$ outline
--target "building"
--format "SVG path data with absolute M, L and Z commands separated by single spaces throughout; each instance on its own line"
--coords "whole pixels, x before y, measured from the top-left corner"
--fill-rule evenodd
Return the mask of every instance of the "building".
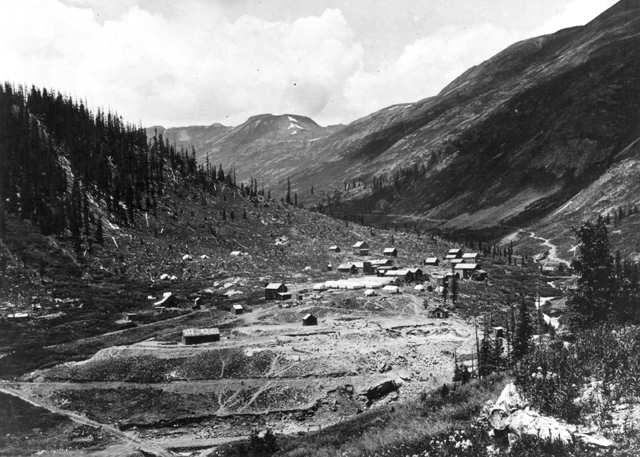
M 387 285 L 382 288 L 383 291 L 393 294 L 399 294 L 400 292 L 400 290 L 398 286 L 391 285 Z
M 478 264 L 474 263 L 460 263 L 454 266 L 454 271 L 457 275 L 463 279 L 470 279 L 473 275 L 479 268 Z
M 398 270 L 398 268 L 394 266 L 384 266 L 380 267 L 377 267 L 376 270 L 376 275 L 379 276 L 385 276 L 387 271 Z
M 357 266 L 353 263 L 342 263 L 344 264 L 340 264 L 337 268 L 338 271 L 344 273 L 357 274 L 358 270 Z
M 362 255 L 368 255 L 369 253 L 369 245 L 364 241 L 358 241 L 352 246 L 355 254 Z
M 438 266 L 439 264 L 439 259 L 436 257 L 429 257 L 425 259 L 424 264 L 430 266 Z
M 464 263 L 477 263 L 478 255 L 478 253 L 464 253 L 461 258 Z
M 329 251 L 337 253 L 341 252 L 341 251 L 340 247 L 336 245 L 333 245 L 329 247 Z
M 421 269 L 417 268 L 403 268 L 405 269 L 391 270 L 386 270 L 384 276 L 396 278 L 397 280 L 407 282 L 421 281 L 424 279 L 424 275 Z
M 370 262 L 372 266 L 378 268 L 376 267 L 392 266 L 393 264 L 393 260 L 391 259 L 375 259 L 370 261 Z
M 425 278 L 424 272 L 419 268 L 415 267 L 414 268 L 410 268 L 408 269 L 411 276 L 411 281 L 419 282 L 423 281 Z
M 453 249 L 449 249 L 445 257 L 445 260 L 453 260 L 451 259 L 461 258 L 463 253 L 461 248 L 454 248 Z
M 429 311 L 429 317 L 434 318 L 440 319 L 444 319 L 449 317 L 449 312 L 446 308 L 439 306 L 436 307 Z
M 278 294 L 288 292 L 288 289 L 284 283 L 278 282 L 280 283 L 268 283 L 265 287 L 265 300 L 272 300 L 279 299 Z
M 302 325 L 305 326 L 314 326 L 318 324 L 317 317 L 312 314 L 307 314 L 303 317 L 302 321 Z
M 354 262 L 354 266 L 360 271 L 361 271 L 365 274 L 375 274 L 375 270 L 372 264 L 372 262 L 366 261 L 362 262 Z
M 238 315 L 243 314 L 244 310 L 243 306 L 239 304 L 234 304 L 233 306 L 233 310 L 236 315 Z
M 397 257 L 398 253 L 397 249 L 394 247 L 387 247 L 389 248 L 384 248 L 383 253 L 385 256 Z
M 495 326 L 497 327 L 492 327 L 492 333 L 495 339 L 496 338 L 505 338 L 505 328 L 500 326 Z
M 220 339 L 220 333 L 218 328 L 206 328 L 200 329 L 192 328 L 190 329 L 184 329 L 182 332 L 182 343 L 186 345 L 200 344 L 203 343 L 219 341 Z
M 291 293 L 287 291 L 288 292 L 279 292 L 277 295 L 277 300 L 283 301 L 288 300 L 292 298 L 292 294 Z

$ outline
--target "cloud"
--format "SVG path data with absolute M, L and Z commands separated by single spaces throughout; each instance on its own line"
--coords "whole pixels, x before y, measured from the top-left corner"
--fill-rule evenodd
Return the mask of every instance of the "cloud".
M 580 25 L 584 25 L 606 10 L 614 5 L 619 0 L 571 0 L 569 3 L 558 7 L 558 11 L 541 25 L 532 31 L 533 36 L 553 33 L 559 30 L 570 27 Z
M 2 59 L 1 79 L 55 88 L 84 99 L 92 106 L 112 107 L 130 121 L 166 125 L 204 124 L 218 121 L 236 125 L 252 115 L 266 112 L 306 114 L 323 123 L 347 122 L 391 104 L 415 101 L 435 94 L 469 67 L 483 61 L 515 41 L 568 26 L 586 22 L 613 4 L 614 0 L 569 0 L 550 14 L 549 20 L 525 29 L 481 18 L 475 24 L 438 26 L 411 38 L 381 35 L 363 44 L 362 30 L 357 34 L 339 9 L 332 8 L 295 18 L 266 19 L 246 14 L 231 17 L 226 2 L 149 0 L 122 0 L 110 2 L 95 0 L 21 0 L 8 3 L 0 16 L 0 55 Z M 391 54 L 376 54 L 372 47 L 389 38 L 404 44 Z M 374 27 L 380 14 L 391 14 L 375 11 L 370 27 Z
M 0 53 L 3 57 L 3 78 L 22 83 L 43 85 L 70 92 L 87 99 L 91 105 L 112 106 L 129 120 L 165 124 L 204 123 L 216 120 L 237 123 L 254 114 L 264 112 L 303 112 L 313 116 L 321 114 L 336 88 L 344 85 L 347 78 L 362 65 L 363 50 L 339 10 L 328 9 L 318 16 L 305 17 L 289 22 L 269 22 L 249 15 L 230 21 L 214 6 L 192 2 L 175 21 L 133 5 L 116 19 L 99 21 L 91 9 L 49 0 L 26 0 L 12 3 L 11 12 L 0 17 Z
M 450 82 L 470 67 L 480 63 L 510 44 L 516 39 L 516 35 L 511 31 L 489 24 L 480 24 L 469 28 L 446 27 L 436 30 L 431 34 L 423 37 L 406 46 L 397 59 L 387 63 L 372 71 L 359 70 L 350 78 L 345 89 L 345 95 L 348 105 L 358 112 L 369 112 L 391 104 L 414 101 L 436 94 Z

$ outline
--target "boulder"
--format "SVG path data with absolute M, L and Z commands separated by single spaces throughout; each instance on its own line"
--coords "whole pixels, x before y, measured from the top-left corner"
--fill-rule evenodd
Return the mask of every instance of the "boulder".
M 555 441 L 559 441 L 565 444 L 569 444 L 573 442 L 573 434 L 576 431 L 575 426 L 561 422 L 552 417 L 541 415 L 533 410 L 527 408 L 514 411 L 505 419 L 504 423 L 509 431 L 514 434 L 519 438 L 526 436 L 532 436 L 537 437 L 543 440 Z

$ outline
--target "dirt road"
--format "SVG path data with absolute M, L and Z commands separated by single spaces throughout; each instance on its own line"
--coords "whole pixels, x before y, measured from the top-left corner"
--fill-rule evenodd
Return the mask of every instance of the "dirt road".
M 67 417 L 74 422 L 79 424 L 101 429 L 108 434 L 115 436 L 132 446 L 133 449 L 160 457 L 174 457 L 174 454 L 156 444 L 143 442 L 121 431 L 115 427 L 89 419 L 79 414 L 61 409 L 53 406 L 40 403 L 36 401 L 20 391 L 10 387 L 3 382 L 0 386 L 0 392 L 20 399 L 36 407 L 42 408 L 59 415 Z
M 549 248 L 547 257 L 550 261 L 554 262 L 561 263 L 569 267 L 570 267 L 570 262 L 566 260 L 559 257 L 558 254 L 558 250 L 557 246 L 548 239 L 538 236 L 535 232 L 531 231 L 528 235 L 532 238 L 542 242 L 543 245 Z

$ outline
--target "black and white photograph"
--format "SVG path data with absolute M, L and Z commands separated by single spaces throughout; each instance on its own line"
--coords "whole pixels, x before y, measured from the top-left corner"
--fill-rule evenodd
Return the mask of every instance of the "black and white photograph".
M 5 0 L 0 3 L 0 457 L 640 457 L 640 0 Z

